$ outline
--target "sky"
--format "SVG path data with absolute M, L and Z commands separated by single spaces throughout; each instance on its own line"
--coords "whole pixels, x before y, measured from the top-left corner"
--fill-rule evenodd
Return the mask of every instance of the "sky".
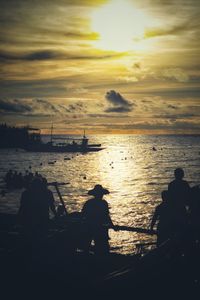
M 36 126 L 46 133 L 50 128 L 53 121 L 56 133 L 82 133 L 84 128 L 89 133 L 110 133 L 165 134 L 200 133 L 200 127 L 200 21 L 200 1 L 188 0 L 80 0 L 0 0 L 0 74 L 1 78 L 0 97 L 0 121 L 19 126 L 27 125 Z

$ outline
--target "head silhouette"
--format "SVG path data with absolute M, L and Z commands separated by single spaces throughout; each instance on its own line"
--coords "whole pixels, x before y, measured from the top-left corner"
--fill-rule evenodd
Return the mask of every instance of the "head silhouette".
M 37 192 L 40 192 L 42 189 L 43 191 L 44 185 L 41 179 L 37 178 L 36 178 L 32 180 L 30 186 L 31 190 L 33 190 Z
M 102 185 L 97 184 L 93 189 L 88 191 L 88 194 L 91 195 L 92 195 L 96 198 L 101 198 L 104 196 L 102 195 L 109 194 L 109 191 L 108 190 L 103 188 Z
M 184 176 L 184 172 L 182 168 L 177 168 L 176 170 L 175 168 L 174 174 L 175 178 L 179 180 L 181 180 Z
M 169 192 L 167 190 L 163 190 L 165 191 L 162 191 L 161 196 L 163 201 L 168 201 L 169 199 Z

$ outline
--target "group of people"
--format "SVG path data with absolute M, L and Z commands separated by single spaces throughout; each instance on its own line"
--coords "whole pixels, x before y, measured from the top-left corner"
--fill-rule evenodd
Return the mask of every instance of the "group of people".
M 56 210 L 54 197 L 52 191 L 48 189 L 46 180 L 39 178 L 35 178 L 21 196 L 20 207 L 18 213 L 18 219 L 21 226 L 23 235 L 32 243 L 37 243 L 45 239 L 48 233 L 49 219 L 49 210 L 53 214 L 58 224 L 61 220 L 63 224 L 63 217 L 66 225 L 70 214 L 64 216 L 66 213 L 62 206 L 58 206 Z M 84 236 L 82 245 L 85 253 L 89 253 L 90 246 L 93 239 L 95 243 L 95 253 L 109 253 L 109 243 L 108 228 L 115 228 L 110 217 L 108 203 L 103 198 L 104 195 L 109 194 L 109 191 L 100 185 L 94 185 L 96 186 L 87 193 L 94 197 L 90 199 L 84 204 L 82 211 L 79 215 L 80 217 L 78 221 L 81 223 L 81 230 Z
M 180 167 L 174 171 L 175 179 L 168 185 L 168 190 L 162 192 L 162 203 L 156 207 L 150 226 L 152 230 L 157 222 L 157 231 L 158 235 L 157 242 L 158 246 L 168 239 L 180 234 L 186 229 L 190 222 L 195 228 L 200 229 L 200 220 L 199 222 L 200 209 L 199 188 L 190 188 L 189 184 L 183 178 L 185 173 Z M 24 234 L 34 239 L 43 238 L 47 235 L 49 219 L 49 208 L 58 220 L 64 212 L 63 208 L 56 210 L 53 194 L 47 187 L 47 181 L 37 176 L 22 194 L 21 198 L 21 202 L 19 210 L 19 219 L 21 224 L 24 229 Z M 108 228 L 117 228 L 112 221 L 109 212 L 108 202 L 102 198 L 110 192 L 100 185 L 96 185 L 93 189 L 88 191 L 88 195 L 93 197 L 86 201 L 80 214 L 80 221 L 84 230 L 84 238 L 83 249 L 88 254 L 92 241 L 94 241 L 96 254 L 105 254 L 109 252 L 109 241 Z M 198 206 L 198 214 L 196 211 Z M 66 221 L 68 217 L 66 214 Z
M 161 194 L 162 202 L 156 208 L 150 225 L 150 229 L 153 230 L 156 223 L 157 223 L 157 246 L 160 246 L 164 242 L 169 239 L 173 238 L 178 239 L 183 239 L 187 238 L 189 232 L 190 239 L 193 234 L 193 238 L 200 240 L 200 190 L 198 186 L 192 187 L 189 186 L 188 182 L 184 180 L 184 172 L 182 168 L 177 168 L 174 172 L 175 179 L 168 184 L 168 190 L 163 191 Z
M 30 185 L 34 178 L 42 178 L 42 176 L 37 172 L 34 173 L 30 171 L 26 170 L 24 175 L 22 172 L 18 172 L 15 170 L 9 170 L 6 174 L 4 178 L 4 180 L 6 184 L 6 188 L 9 189 L 15 189 L 28 188 L 29 184 Z

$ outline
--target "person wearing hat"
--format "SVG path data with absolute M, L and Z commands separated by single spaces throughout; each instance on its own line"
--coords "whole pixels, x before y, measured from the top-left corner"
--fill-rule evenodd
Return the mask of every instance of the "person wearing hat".
M 86 253 L 88 253 L 92 241 L 94 241 L 95 247 L 95 254 L 105 254 L 109 253 L 109 241 L 108 228 L 112 228 L 115 229 L 109 213 L 109 209 L 107 201 L 103 199 L 103 196 L 109 194 L 109 191 L 98 184 L 93 189 L 88 191 L 88 194 L 94 197 L 90 199 L 84 204 L 82 211 L 83 219 L 85 223 L 86 235 L 85 234 L 84 249 Z

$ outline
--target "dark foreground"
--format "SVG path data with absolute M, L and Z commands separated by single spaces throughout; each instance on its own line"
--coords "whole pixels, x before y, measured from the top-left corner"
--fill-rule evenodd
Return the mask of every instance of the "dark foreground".
M 46 299 L 50 297 L 61 299 L 102 299 L 200 299 L 200 248 L 199 243 L 191 239 L 191 232 L 188 231 L 185 235 L 175 240 L 169 240 L 158 248 L 148 252 L 146 255 L 135 254 L 126 256 L 112 253 L 104 256 L 96 256 L 91 253 L 87 255 L 80 251 L 77 251 L 80 236 L 77 235 L 77 228 L 75 224 L 66 226 L 65 230 L 51 227 L 48 238 L 37 246 L 32 247 L 20 235 L 13 225 L 15 221 L 10 218 L 7 223 L 1 224 L 0 238 L 0 258 L 1 282 L 1 292 L 7 296 L 3 299 L 10 299 L 14 297 L 15 299 L 24 298 Z

